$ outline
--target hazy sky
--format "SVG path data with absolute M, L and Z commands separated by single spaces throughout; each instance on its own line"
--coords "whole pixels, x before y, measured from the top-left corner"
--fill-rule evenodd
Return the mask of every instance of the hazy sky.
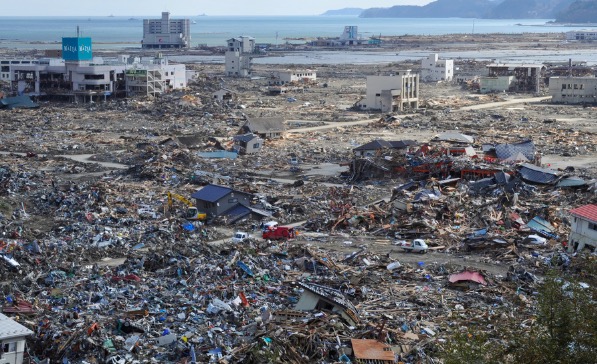
M 174 16 L 207 14 L 208 15 L 318 15 L 328 10 L 349 7 L 369 8 L 374 7 L 389 7 L 395 5 L 424 5 L 432 0 L 299 0 L 292 1 L 276 0 L 229 0 L 225 1 L 193 0 L 56 0 L 52 1 L 44 0 L 27 0 L 23 2 L 6 0 L 2 2 L 0 16 L 106 16 L 112 14 L 116 16 L 151 16 L 158 17 L 162 11 L 169 11 Z

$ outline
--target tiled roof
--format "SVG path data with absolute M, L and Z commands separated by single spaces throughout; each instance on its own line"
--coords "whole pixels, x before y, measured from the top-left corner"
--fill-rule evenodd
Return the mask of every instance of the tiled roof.
M 192 198 L 204 201 L 212 202 L 216 202 L 225 196 L 229 193 L 233 191 L 231 188 L 215 185 L 208 185 L 197 191 L 191 195 Z
M 233 140 L 238 141 L 244 142 L 248 142 L 256 138 L 258 138 L 259 137 L 251 133 L 249 133 L 247 134 L 237 135 L 233 137 Z
M 572 215 L 584 218 L 593 222 L 597 222 L 597 205 L 595 204 L 588 204 L 590 205 L 585 205 L 572 210 L 570 212 Z
M 0 341 L 12 338 L 28 336 L 29 335 L 34 333 L 24 326 L 20 324 L 8 317 L 0 313 Z
M 364 360 L 387 361 L 391 362 L 395 362 L 395 355 L 393 351 L 391 351 L 389 346 L 376 340 L 368 339 L 351 339 L 352 346 L 354 354 L 356 359 Z

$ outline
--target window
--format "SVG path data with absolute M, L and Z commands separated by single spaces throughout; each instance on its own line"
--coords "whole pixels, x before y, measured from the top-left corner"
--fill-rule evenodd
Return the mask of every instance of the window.
M 589 229 L 597 231 L 597 224 L 595 223 L 590 223 L 589 221 Z
M 258 149 L 260 147 L 260 143 L 254 143 L 253 146 L 254 149 Z
M 17 342 L 11 342 L 7 343 L 4 343 L 3 348 L 3 353 L 7 353 L 16 352 L 17 348 Z

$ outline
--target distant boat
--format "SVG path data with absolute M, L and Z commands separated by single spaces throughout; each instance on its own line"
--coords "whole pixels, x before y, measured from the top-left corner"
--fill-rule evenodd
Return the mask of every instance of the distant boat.
M 197 23 L 194 19 L 193 21 L 192 19 L 191 24 L 197 24 Z
M 201 17 L 204 16 L 208 16 L 204 13 L 197 15 Z

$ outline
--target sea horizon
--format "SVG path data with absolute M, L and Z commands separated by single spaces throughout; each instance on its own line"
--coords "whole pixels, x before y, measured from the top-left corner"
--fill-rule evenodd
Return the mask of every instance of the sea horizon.
M 547 23 L 554 19 L 487 19 L 465 18 L 360 18 L 356 16 L 325 16 L 321 15 L 307 16 L 218 16 L 173 16 L 173 18 L 188 18 L 192 20 L 191 29 L 191 45 L 225 46 L 227 39 L 241 35 L 253 36 L 258 43 L 282 44 L 287 42 L 300 43 L 320 37 L 339 37 L 346 25 L 357 25 L 361 37 L 382 36 L 462 34 L 472 33 L 479 34 L 500 33 L 504 34 L 521 33 L 560 33 L 578 28 L 578 26 L 552 25 Z M 52 49 L 60 42 L 62 37 L 75 36 L 78 26 L 81 34 L 92 38 L 96 49 L 114 49 L 132 47 L 139 47 L 143 34 L 142 20 L 151 17 L 130 15 L 126 16 L 66 16 L 62 17 L 48 16 L 0 16 L 0 48 L 41 49 Z M 152 18 L 159 18 L 158 14 Z

